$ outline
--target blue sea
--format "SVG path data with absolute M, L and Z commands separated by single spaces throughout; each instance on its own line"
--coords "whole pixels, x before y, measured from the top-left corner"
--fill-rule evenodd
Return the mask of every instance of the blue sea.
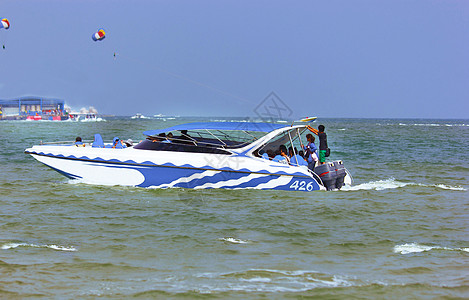
M 468 299 L 469 292 L 469 120 L 387 119 L 321 119 L 316 122 L 326 125 L 332 160 L 341 159 L 354 178 L 354 185 L 339 191 L 295 192 L 232 190 L 149 189 L 128 187 L 89 185 L 67 179 L 24 153 L 24 149 L 44 141 L 73 141 L 77 135 L 90 141 L 97 132 L 109 141 L 115 136 L 136 141 L 143 139 L 142 131 L 167 127 L 196 120 L 189 118 L 132 120 L 128 117 L 115 117 L 102 122 L 54 122 L 0 121 L 0 298 L 87 299 L 167 298 L 206 299 L 273 299 L 296 298 L 333 299 Z

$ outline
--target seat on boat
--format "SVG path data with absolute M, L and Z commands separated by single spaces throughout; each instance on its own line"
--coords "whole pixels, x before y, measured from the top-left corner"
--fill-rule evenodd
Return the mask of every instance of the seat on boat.
M 99 134 L 95 134 L 93 144 L 92 142 L 92 147 L 97 148 L 104 148 L 105 146 L 101 135 Z

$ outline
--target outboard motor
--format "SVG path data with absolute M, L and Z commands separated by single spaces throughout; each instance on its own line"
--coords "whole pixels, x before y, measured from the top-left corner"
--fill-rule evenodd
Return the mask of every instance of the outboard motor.
M 336 188 L 337 175 L 336 168 L 333 162 L 328 162 L 315 167 L 314 171 L 321 179 L 325 186 L 327 190 L 332 190 Z M 343 185 L 343 180 L 342 183 Z
M 336 188 L 339 189 L 344 185 L 344 179 L 346 175 L 346 171 L 343 163 L 340 159 L 339 161 L 333 161 L 337 177 L 335 185 Z

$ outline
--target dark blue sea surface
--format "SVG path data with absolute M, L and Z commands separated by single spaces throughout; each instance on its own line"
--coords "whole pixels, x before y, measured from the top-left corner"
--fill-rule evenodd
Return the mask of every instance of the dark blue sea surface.
M 0 298 L 202 298 L 300 298 L 305 297 L 333 299 L 469 298 L 469 120 L 324 119 L 316 121 L 326 126 L 332 160 L 342 159 L 354 178 L 354 185 L 340 191 L 294 192 L 234 190 L 149 189 L 113 186 L 86 185 L 66 178 L 24 154 L 24 149 L 44 141 L 73 141 L 77 135 L 92 141 L 94 133 L 100 133 L 107 141 L 116 136 L 137 141 L 144 138 L 142 131 L 167 127 L 191 121 L 188 117 L 171 120 L 115 118 L 106 121 L 89 123 L 0 121 Z

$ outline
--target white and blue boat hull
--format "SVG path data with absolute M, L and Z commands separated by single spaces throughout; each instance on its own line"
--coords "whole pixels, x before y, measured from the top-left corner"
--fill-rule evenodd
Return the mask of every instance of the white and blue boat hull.
M 251 156 L 236 154 L 229 155 L 196 153 L 177 153 L 161 151 L 157 152 L 130 148 L 118 149 L 47 145 L 41 145 L 30 148 L 25 151 L 39 161 L 69 178 L 76 179 L 87 184 L 132 186 L 150 188 L 183 188 L 206 189 L 216 188 L 233 189 L 259 189 L 312 191 L 325 189 L 318 181 L 306 168 L 278 163 Z

